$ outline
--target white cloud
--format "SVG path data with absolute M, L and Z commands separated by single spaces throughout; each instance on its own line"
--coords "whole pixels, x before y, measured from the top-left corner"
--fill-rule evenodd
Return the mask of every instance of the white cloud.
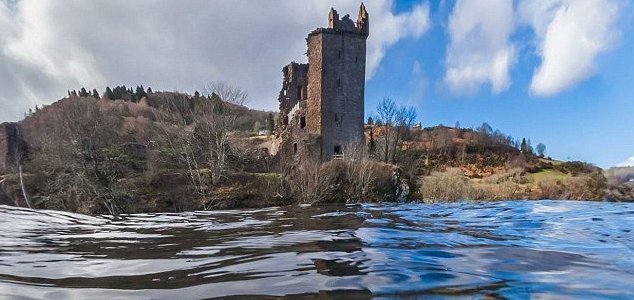
M 407 100 L 407 105 L 412 105 L 414 106 L 421 105 L 421 101 L 424 100 L 424 96 L 427 89 L 428 84 L 428 80 L 424 73 L 424 69 L 423 66 L 419 60 L 415 60 L 412 67 L 411 75 L 409 84 L 411 92 L 410 99 Z
M 272 109 L 277 107 L 277 96 L 281 83 L 281 68 L 292 60 L 305 63 L 306 35 L 315 28 L 326 26 L 329 7 L 334 6 L 341 15 L 350 14 L 353 19 L 357 17 L 359 0 L 337 1 L 333 0 L 287 1 L 264 0 L 258 1 L 169 1 L 165 0 L 109 1 L 78 1 L 22 0 L 9 8 L 9 2 L 0 1 L 0 121 L 17 120 L 25 110 L 37 104 L 48 103 L 64 95 L 66 90 L 82 87 L 103 89 L 107 85 L 125 84 L 130 85 L 142 84 L 158 89 L 192 91 L 209 81 L 222 80 L 244 87 L 251 95 L 251 106 Z M 411 11 L 398 14 L 393 12 L 394 0 L 377 0 L 366 3 L 370 18 L 370 37 L 368 41 L 367 74 L 368 79 L 375 73 L 387 48 L 404 38 L 418 38 L 429 29 L 429 7 L 427 3 L 415 5 Z
M 631 157 L 625 161 L 616 165 L 616 167 L 634 167 L 634 156 L 632 157 Z
M 525 0 L 520 5 L 520 16 L 532 26 L 537 37 L 537 46 L 538 54 L 542 59 L 542 63 L 536 70 L 531 83 L 530 92 L 539 96 L 547 96 L 556 94 L 591 76 L 594 72 L 594 61 L 598 55 L 608 50 L 613 46 L 617 33 L 615 27 L 615 22 L 618 16 L 619 4 L 618 0 Z
M 513 0 L 496 0 L 480 1 L 458 0 L 449 18 L 449 32 L 450 42 L 447 49 L 446 72 L 444 80 L 451 92 L 458 94 L 474 93 L 484 84 L 490 84 L 493 93 L 497 94 L 509 88 L 511 82 L 508 71 L 515 61 L 515 49 L 509 41 L 510 36 L 514 29 L 513 12 Z
M 414 6 L 411 12 L 396 15 L 396 14 L 389 13 L 378 18 L 372 15 L 372 11 L 381 12 L 390 12 L 393 5 L 393 1 L 374 1 L 366 3 L 368 11 L 370 15 L 370 36 L 368 42 L 367 50 L 368 54 L 367 59 L 367 68 L 366 77 L 371 79 L 379 65 L 381 60 L 384 55 L 387 48 L 404 38 L 418 38 L 430 28 L 429 9 L 428 3 L 422 3 Z

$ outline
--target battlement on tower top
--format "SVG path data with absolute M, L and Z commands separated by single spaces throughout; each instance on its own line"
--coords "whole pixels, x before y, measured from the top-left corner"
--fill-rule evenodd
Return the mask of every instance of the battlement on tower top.
M 349 33 L 362 35 L 367 37 L 369 34 L 369 16 L 365 7 L 363 3 L 361 3 L 356 23 L 350 18 L 350 15 L 345 15 L 340 19 L 338 12 L 333 8 L 330 9 L 328 27 L 326 28 L 318 28 L 311 32 L 309 36 L 316 34 L 325 33 Z

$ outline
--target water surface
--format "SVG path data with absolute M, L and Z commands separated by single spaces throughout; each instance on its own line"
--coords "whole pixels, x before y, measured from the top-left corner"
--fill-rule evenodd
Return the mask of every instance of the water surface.
M 165 298 L 194 299 L 233 296 L 313 296 L 351 298 L 386 297 L 475 298 L 634 298 L 634 204 L 561 201 L 509 201 L 484 203 L 309 206 L 292 206 L 266 209 L 92 217 L 63 212 L 39 211 L 0 206 L 0 298 L 31 299 L 68 299 Z

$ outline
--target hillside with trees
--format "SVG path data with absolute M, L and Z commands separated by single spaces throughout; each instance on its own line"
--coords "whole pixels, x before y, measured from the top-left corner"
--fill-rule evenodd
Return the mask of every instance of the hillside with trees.
M 139 87 L 135 90 L 123 86 L 106 89 L 101 97 L 95 97 L 85 89 L 70 92 L 68 97 L 31 112 L 19 124 L 30 149 L 20 161 L 24 177 L 17 167 L 0 175 L 0 202 L 5 204 L 71 211 L 88 214 L 181 211 L 237 207 L 259 207 L 294 203 L 369 199 L 378 200 L 389 194 L 391 165 L 371 162 L 362 156 L 330 163 L 308 162 L 302 166 L 283 165 L 264 148 L 274 126 L 274 113 L 249 109 L 244 105 L 248 95 L 241 89 L 221 83 L 212 83 L 202 93 L 197 91 L 192 95 L 174 92 L 157 92 Z M 360 184 L 356 178 L 366 178 Z M 359 159 L 368 162 L 359 165 Z
M 633 195 L 627 184 L 632 177 L 623 177 L 616 171 L 609 182 L 600 169 L 585 163 L 556 161 L 546 157 L 546 146 L 538 143 L 534 148 L 529 138 L 516 139 L 503 134 L 486 123 L 476 128 L 438 126 L 425 128 L 414 122 L 417 118 L 414 108 L 401 107 L 387 97 L 378 105 L 376 114 L 365 125 L 366 145 L 347 145 L 343 159 L 324 162 L 309 159 L 298 164 L 288 164 L 269 154 L 268 146 L 275 124 L 275 113 L 249 109 L 245 106 L 248 96 L 243 90 L 223 83 L 212 83 L 201 92 L 196 91 L 191 95 L 175 92 L 155 92 L 140 85 L 133 89 L 125 86 L 107 87 L 101 95 L 95 90 L 84 89 L 68 91 L 68 97 L 47 106 L 31 110 L 19 124 L 29 149 L 20 159 L 21 173 L 17 165 L 0 176 L 0 202 L 5 204 L 79 212 L 88 214 L 180 211 L 238 207 L 259 207 L 296 203 L 421 200 L 428 202 L 464 200 L 530 199 L 631 200 Z
M 477 200 L 528 199 L 551 199 L 602 200 L 607 198 L 611 187 L 602 173 L 601 169 L 583 162 L 566 162 L 554 160 L 546 156 L 546 145 L 538 143 L 534 148 L 530 138 L 513 138 L 485 123 L 475 128 L 461 128 L 458 121 L 454 127 L 440 126 L 423 128 L 414 124 L 415 112 L 412 108 L 398 107 L 394 101 L 386 97 L 377 107 L 377 116 L 369 119 L 366 128 L 366 136 L 370 144 L 369 149 L 374 158 L 397 165 L 408 179 L 415 192 L 412 197 L 428 202 L 451 201 L 467 199 Z
M 267 159 L 262 160 L 257 148 L 246 145 L 257 124 L 265 124 L 269 116 L 268 112 L 251 110 L 242 105 L 247 97 L 245 91 L 220 83 L 210 85 L 212 91 L 206 96 L 167 92 L 153 92 L 140 86 L 134 91 L 124 86 L 106 89 L 103 97 L 95 97 L 84 89 L 70 92 L 68 97 L 28 115 L 20 124 L 29 146 L 28 158 L 24 159 L 25 182 L 33 204 L 37 207 L 92 213 L 116 213 L 146 211 L 173 211 L 201 209 L 213 206 L 216 199 L 208 195 L 215 191 L 210 186 L 221 186 L 244 167 L 268 172 Z M 13 174 L 6 174 L 0 195 L 6 203 L 17 203 L 17 177 Z M 212 193 L 217 197 L 221 193 Z

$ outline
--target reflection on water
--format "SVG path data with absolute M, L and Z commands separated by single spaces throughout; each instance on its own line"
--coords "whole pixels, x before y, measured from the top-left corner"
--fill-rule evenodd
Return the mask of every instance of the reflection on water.
M 254 210 L 238 210 L 173 214 L 142 214 L 117 217 L 91 217 L 62 212 L 38 211 L 0 206 L 0 298 L 28 299 L 33 298 L 61 299 L 78 298 L 168 298 L 191 299 L 231 296 L 315 296 L 353 298 L 412 296 L 470 298 L 474 297 L 521 298 L 545 296 L 559 298 L 634 298 L 634 204 L 557 201 L 510 201 L 506 202 L 431 205 L 413 204 L 286 207 Z

